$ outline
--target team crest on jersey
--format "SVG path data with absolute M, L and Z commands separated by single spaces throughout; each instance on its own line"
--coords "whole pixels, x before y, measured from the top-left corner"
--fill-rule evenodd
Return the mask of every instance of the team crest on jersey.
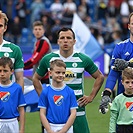
M 77 63 L 74 62 L 72 65 L 75 69 L 78 65 L 77 64 Z
M 64 81 L 67 82 L 65 81 L 70 81 L 74 79 L 75 77 L 76 79 L 76 74 L 69 70 L 66 70 L 65 77 Z
M 63 98 L 65 98 L 61 95 L 54 95 L 53 100 L 54 98 L 54 103 L 58 106 L 60 106 L 63 102 Z
M 126 102 L 125 107 L 126 105 L 126 107 L 131 113 L 133 110 L 133 102 Z
M 5 57 L 9 57 L 9 53 L 5 52 L 7 53 L 4 53 L 4 55 Z
M 10 96 L 10 93 L 8 92 L 0 92 L 0 97 L 3 102 L 9 101 L 8 100 Z

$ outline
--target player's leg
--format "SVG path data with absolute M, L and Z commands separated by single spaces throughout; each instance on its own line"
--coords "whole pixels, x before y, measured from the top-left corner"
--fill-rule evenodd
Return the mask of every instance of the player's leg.
M 89 126 L 88 128 L 88 123 L 85 115 L 81 116 L 77 116 L 74 122 L 73 127 L 74 133 L 90 133 Z

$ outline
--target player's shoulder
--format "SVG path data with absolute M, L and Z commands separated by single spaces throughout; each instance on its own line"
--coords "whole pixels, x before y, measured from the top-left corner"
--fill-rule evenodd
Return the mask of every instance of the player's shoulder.
M 51 85 L 46 85 L 48 86 L 43 87 L 42 93 L 45 94 L 46 94 L 50 91 L 48 90 L 51 90 Z
M 67 89 L 70 93 L 74 93 L 74 90 L 72 88 L 65 84 L 65 89 Z
M 13 43 L 5 40 L 3 40 L 3 46 L 9 48 L 14 49 L 18 49 L 16 50 L 20 49 L 20 47 Z
M 122 97 L 124 96 L 122 92 L 121 94 L 117 95 L 114 100 L 116 101 L 121 100 Z
M 18 83 L 14 82 L 12 83 L 12 87 L 16 88 L 16 90 L 20 91 L 21 90 L 22 92 L 22 88 Z
M 75 57 L 84 58 L 82 59 L 86 58 L 89 58 L 89 56 L 85 54 L 80 52 L 74 51 L 74 52 L 73 56 Z
M 52 58 L 56 58 L 54 59 L 59 58 L 59 53 L 55 52 L 52 52 L 47 54 L 41 59 L 43 60 L 47 61 L 46 60 L 50 61 L 51 59 L 55 60 Z
M 117 43 L 118 46 L 121 46 L 130 44 L 130 39 L 129 38 L 123 41 L 119 41 L 121 42 Z

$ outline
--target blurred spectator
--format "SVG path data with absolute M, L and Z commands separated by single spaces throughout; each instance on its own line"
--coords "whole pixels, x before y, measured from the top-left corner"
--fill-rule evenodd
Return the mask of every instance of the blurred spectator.
M 26 20 L 27 8 L 25 0 L 18 0 L 16 4 L 16 8 L 15 6 L 16 10 L 16 13 L 20 20 L 21 24 L 23 28 L 26 27 L 27 27 Z
M 81 0 L 81 2 L 79 6 L 78 5 L 78 9 L 77 12 L 80 18 L 84 21 L 85 21 L 87 16 L 89 16 L 89 7 L 87 2 L 85 1 L 87 0 Z
M 105 2 L 103 1 L 105 0 L 100 0 L 100 2 L 97 8 L 97 19 L 102 21 L 103 25 L 107 24 L 106 23 L 107 11 L 107 6 Z
M 113 41 L 112 43 L 106 44 L 103 48 L 103 49 L 105 52 L 106 53 L 110 56 L 110 60 L 115 46 L 117 43 L 121 42 L 121 31 L 119 30 L 115 30 L 117 31 L 113 31 L 112 35 Z
M 117 17 L 118 13 L 118 9 L 115 5 L 115 0 L 110 0 L 109 5 L 108 3 L 107 9 L 108 17 L 111 18 L 117 18 L 118 16 Z
M 104 44 L 104 39 L 101 33 L 100 34 L 100 30 L 96 28 L 91 28 L 91 32 L 94 36 L 102 48 Z
M 41 10 L 42 12 L 45 8 L 44 3 L 43 4 L 42 0 L 34 0 L 31 4 L 30 10 L 31 14 L 31 25 L 32 25 L 34 21 L 39 20 L 40 20 L 41 14 Z
M 107 20 L 107 25 L 106 25 L 109 31 L 112 32 L 116 30 L 120 30 L 120 28 L 121 30 L 120 25 L 117 21 L 115 17 L 111 17 L 110 19 L 110 16 Z
M 120 25 L 122 32 L 122 40 L 124 40 L 129 37 L 128 23 L 128 16 L 122 16 L 119 22 L 120 24 Z
M 51 16 L 49 16 L 45 14 L 43 16 L 42 14 L 41 20 L 43 24 L 45 31 L 45 35 L 50 41 L 51 42 L 52 42 L 52 38 L 51 31 L 52 23 L 53 23 L 50 17 Z
M 3 12 L 6 13 L 7 16 L 9 20 L 8 23 L 8 27 L 6 32 L 5 33 L 6 39 L 9 41 L 11 41 L 11 29 L 14 19 L 15 15 L 16 17 L 15 5 L 13 1 L 14 0 L 7 0 L 4 2 L 4 6 L 2 8 Z
M 55 18 L 55 23 L 51 29 L 52 35 L 52 43 L 57 44 L 57 37 L 58 39 L 57 33 L 61 28 L 62 27 L 61 20 L 59 18 Z
M 110 68 L 110 63 L 113 51 L 115 47 L 115 45 L 121 41 L 121 31 L 117 30 L 115 31 L 113 31 L 110 37 L 112 38 L 112 42 L 110 43 L 106 43 L 108 44 L 103 45 L 103 49 L 105 53 L 104 56 L 104 66 L 105 70 L 104 68 L 104 73 L 108 75 Z M 113 91 L 112 96 L 113 99 L 115 96 L 115 91 Z
M 14 19 L 14 22 L 12 23 L 11 30 L 11 36 L 12 34 L 14 44 L 19 44 L 19 40 L 21 35 L 22 29 L 22 25 L 21 25 L 19 17 L 16 16 Z
M 121 2 L 120 10 L 120 14 L 122 18 L 123 16 L 126 17 L 124 16 L 128 17 L 130 13 L 130 7 L 128 1 L 129 0 L 123 0 L 122 4 Z
M 62 18 L 62 12 L 64 8 L 61 2 L 59 1 L 61 0 L 53 0 L 55 1 L 51 4 L 50 9 L 52 16 L 53 19 L 59 17 L 57 18 Z
M 74 4 L 73 0 L 65 0 L 67 1 L 63 4 L 64 8 L 63 16 L 62 21 L 63 19 L 63 24 L 67 25 L 71 25 L 73 17 L 73 13 L 77 11 L 77 7 L 75 3 Z
M 133 12 L 133 0 L 129 0 L 130 12 Z

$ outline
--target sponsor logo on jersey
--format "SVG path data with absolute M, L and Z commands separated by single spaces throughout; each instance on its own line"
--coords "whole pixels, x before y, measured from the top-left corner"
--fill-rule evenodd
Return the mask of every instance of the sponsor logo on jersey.
M 64 81 L 69 81 L 74 79 L 75 77 L 76 79 L 76 74 L 69 70 L 66 70 L 65 77 Z
M 133 111 L 133 102 L 126 102 L 125 105 L 127 109 L 131 112 Z
M 8 92 L 0 92 L 0 97 L 3 102 L 9 101 L 8 100 L 10 96 L 10 93 Z
M 54 103 L 58 106 L 60 106 L 63 102 L 63 98 L 65 98 L 61 95 L 54 95 L 53 100 L 54 98 Z

